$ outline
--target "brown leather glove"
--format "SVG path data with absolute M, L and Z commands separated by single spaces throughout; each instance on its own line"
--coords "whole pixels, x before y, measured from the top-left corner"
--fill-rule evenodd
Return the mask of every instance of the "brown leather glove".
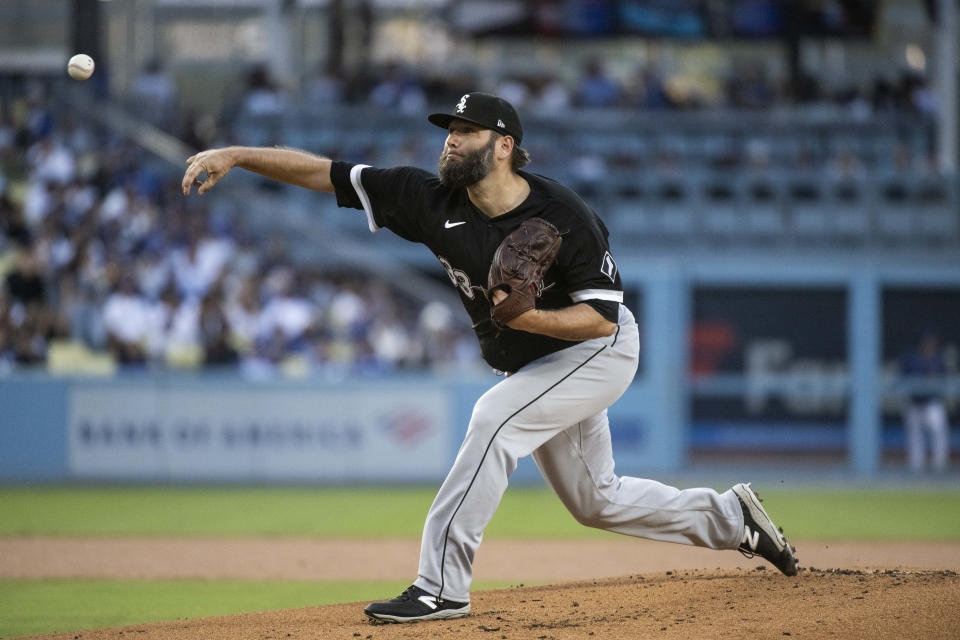
M 487 298 L 492 301 L 493 291 L 500 290 L 507 294 L 507 298 L 491 307 L 491 317 L 494 324 L 502 330 L 510 321 L 526 311 L 535 308 L 535 301 L 543 291 L 543 276 L 555 260 L 562 242 L 561 234 L 554 225 L 539 217 L 533 217 L 526 220 L 503 240 L 494 254 L 488 277 Z

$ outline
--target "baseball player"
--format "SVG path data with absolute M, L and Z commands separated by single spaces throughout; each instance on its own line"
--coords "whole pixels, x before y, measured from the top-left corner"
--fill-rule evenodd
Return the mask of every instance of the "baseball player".
M 417 579 L 396 599 L 369 604 L 364 613 L 379 621 L 407 622 L 462 617 L 469 612 L 473 557 L 521 456 L 532 455 L 542 474 L 573 516 L 585 525 L 638 537 L 720 549 L 737 549 L 764 557 L 789 576 L 798 573 L 794 554 L 747 484 L 739 484 L 722 494 L 708 488 L 680 490 L 651 480 L 616 475 L 606 410 L 631 384 L 638 366 L 639 336 L 634 316 L 624 304 L 621 281 L 603 222 L 574 192 L 545 177 L 522 170 L 530 158 L 520 146 L 524 132 L 514 107 L 496 96 L 475 92 L 463 95 L 449 113 L 434 113 L 427 120 L 448 131 L 435 175 L 414 167 L 381 168 L 335 161 L 290 148 L 230 148 L 204 151 L 188 159 L 182 185 L 185 196 L 195 184 L 202 195 L 235 166 L 305 188 L 335 193 L 339 205 L 364 210 L 370 231 L 386 228 L 408 240 L 427 245 L 445 269 L 471 319 L 486 363 L 507 375 L 477 400 L 464 441 L 426 517 Z
M 908 464 L 910 471 L 921 472 L 926 468 L 926 435 L 929 439 L 930 449 L 930 466 L 935 471 L 942 472 L 947 469 L 949 458 L 949 427 L 945 402 L 937 388 L 947 373 L 946 361 L 941 351 L 937 335 L 929 330 L 922 334 L 918 346 L 903 356 L 900 364 L 901 374 L 907 379 L 915 378 L 927 384 L 926 388 L 918 388 L 911 393 L 903 410 L 903 416 L 906 435 Z

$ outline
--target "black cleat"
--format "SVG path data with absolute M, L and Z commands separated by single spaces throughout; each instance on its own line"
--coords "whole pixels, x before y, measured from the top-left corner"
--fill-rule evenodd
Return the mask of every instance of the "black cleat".
M 458 618 L 468 615 L 470 608 L 470 603 L 439 600 L 419 587 L 412 585 L 396 598 L 388 601 L 371 603 L 364 610 L 365 614 L 373 619 L 385 622 L 394 622 L 399 623 Z
M 751 489 L 749 483 L 739 483 L 731 489 L 738 497 L 743 512 L 744 522 L 744 534 L 738 550 L 749 558 L 759 555 L 772 563 L 785 575 L 794 576 L 798 574 L 798 565 L 793 549 L 782 535 L 762 506 L 758 494 Z

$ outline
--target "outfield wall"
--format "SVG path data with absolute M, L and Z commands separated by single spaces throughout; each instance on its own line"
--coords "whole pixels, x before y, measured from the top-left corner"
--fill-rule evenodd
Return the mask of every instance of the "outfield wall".
M 490 376 L 454 383 L 430 376 L 326 383 L 299 381 L 256 383 L 217 376 L 139 376 L 102 380 L 26 376 L 0 381 L 0 482 L 107 482 L 320 483 L 437 483 L 451 465 L 477 399 L 497 378 Z M 709 451 L 712 460 L 723 461 L 730 451 L 753 454 L 758 462 L 773 453 L 790 453 L 785 463 L 800 469 L 830 452 L 844 456 L 846 444 L 859 445 L 844 423 L 789 423 L 749 424 L 720 420 L 695 420 L 687 426 L 670 421 L 651 381 L 639 378 L 609 411 L 618 473 L 644 476 L 656 471 L 678 471 L 686 465 L 691 451 Z M 886 422 L 874 442 L 884 451 L 903 451 L 903 437 L 898 423 Z M 538 480 L 539 474 L 530 459 L 522 461 L 512 480 L 522 482 Z M 960 431 L 954 428 L 953 449 L 960 450 Z
M 4 407 L 0 432 L 0 481 L 275 482 L 431 482 L 441 479 L 451 464 L 468 423 L 474 401 L 495 378 L 453 384 L 429 376 L 393 381 L 360 381 L 332 384 L 294 382 L 265 384 L 202 376 L 153 378 L 138 376 L 119 380 L 24 379 L 0 382 L 0 406 Z M 665 468 L 653 444 L 662 437 L 653 430 L 643 385 L 638 383 L 611 411 L 619 464 L 631 468 Z M 536 477 L 533 465 L 524 465 L 517 479 Z

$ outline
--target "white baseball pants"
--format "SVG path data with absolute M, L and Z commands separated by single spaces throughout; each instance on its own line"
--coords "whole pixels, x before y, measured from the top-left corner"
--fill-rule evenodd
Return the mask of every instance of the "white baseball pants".
M 931 455 L 931 467 L 937 471 L 944 471 L 947 467 L 949 455 L 949 429 L 945 405 L 937 399 L 924 403 L 908 403 L 904 413 L 909 468 L 913 471 L 922 471 L 926 464 L 926 439 L 929 438 Z
M 631 383 L 639 362 L 639 332 L 633 316 L 622 304 L 616 332 L 611 337 L 589 340 L 531 362 L 487 391 L 477 402 L 462 446 L 428 513 L 423 533 L 417 586 L 446 600 L 469 602 L 473 558 L 485 528 L 495 512 L 520 457 L 532 454 L 544 477 L 576 519 L 586 525 L 638 537 L 720 549 L 736 549 L 743 535 L 743 516 L 736 496 L 730 490 L 720 494 L 709 488 L 679 490 L 652 480 L 616 476 L 606 409 L 618 399 Z

